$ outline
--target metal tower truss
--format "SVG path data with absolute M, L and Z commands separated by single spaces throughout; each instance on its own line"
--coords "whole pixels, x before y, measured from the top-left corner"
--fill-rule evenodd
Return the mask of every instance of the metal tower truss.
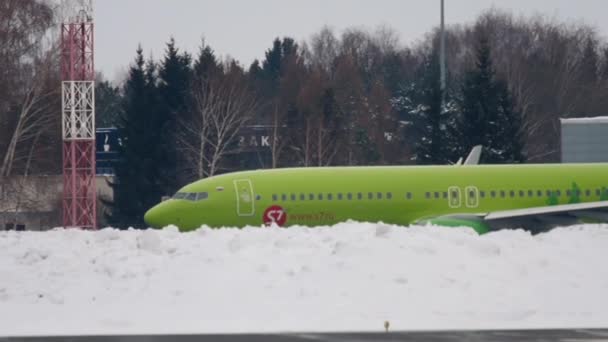
M 96 229 L 96 198 L 95 175 L 95 140 L 68 140 L 63 143 L 64 192 L 63 201 L 63 214 L 65 227 L 76 227 L 86 229 Z
M 62 25 L 61 71 L 63 80 L 94 80 L 95 75 L 94 64 L 94 40 L 93 31 L 94 27 L 92 22 L 81 22 L 77 23 L 70 23 Z
M 79 139 L 94 139 L 95 135 L 94 124 L 95 119 L 94 92 L 95 87 L 93 81 L 65 81 L 62 82 L 63 138 L 64 140 Z
M 96 229 L 97 225 L 96 207 L 95 166 L 95 83 L 93 26 L 90 2 L 87 6 L 83 4 L 78 14 L 62 25 L 61 47 L 62 99 L 63 173 L 64 186 L 63 201 L 63 215 L 64 227 L 76 227 L 86 229 Z

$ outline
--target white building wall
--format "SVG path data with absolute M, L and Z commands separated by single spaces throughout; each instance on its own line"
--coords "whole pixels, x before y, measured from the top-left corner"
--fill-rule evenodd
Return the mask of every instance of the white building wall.
M 563 163 L 579 163 L 608 162 L 608 117 L 596 117 L 592 118 L 583 118 L 561 119 L 561 159 Z

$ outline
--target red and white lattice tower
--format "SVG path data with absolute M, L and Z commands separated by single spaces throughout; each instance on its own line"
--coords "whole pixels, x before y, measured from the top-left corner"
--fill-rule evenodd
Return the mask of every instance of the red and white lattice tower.
M 96 206 L 95 165 L 95 110 L 94 79 L 95 75 L 94 62 L 94 44 L 92 12 L 91 1 L 80 1 L 78 15 L 72 16 L 62 24 L 61 37 L 62 108 L 63 154 L 63 178 L 64 182 L 63 201 L 63 221 L 64 227 L 76 227 L 84 229 L 97 229 Z

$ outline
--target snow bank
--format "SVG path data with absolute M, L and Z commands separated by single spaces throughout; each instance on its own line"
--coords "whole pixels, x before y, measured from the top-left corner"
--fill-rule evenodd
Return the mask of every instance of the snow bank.
M 105 229 L 95 232 L 57 230 L 46 232 L 0 232 L 0 335 L 157 333 L 382 330 L 384 320 L 390 321 L 392 330 L 445 329 L 478 329 L 608 327 L 608 225 L 588 225 L 557 229 L 534 237 L 521 230 L 496 232 L 478 237 L 472 230 L 431 227 L 398 227 L 381 224 L 343 223 L 333 227 L 291 228 L 202 229 L 188 233 L 179 233 L 175 228 L 142 231 Z

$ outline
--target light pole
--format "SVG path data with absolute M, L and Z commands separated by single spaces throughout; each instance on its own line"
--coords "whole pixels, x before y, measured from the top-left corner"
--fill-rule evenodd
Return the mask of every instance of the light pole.
M 442 104 L 445 97 L 446 78 L 445 51 L 445 38 L 444 15 L 444 0 L 440 0 L 440 5 L 441 7 L 440 11 L 441 15 L 440 38 L 440 77 L 442 97 Z

